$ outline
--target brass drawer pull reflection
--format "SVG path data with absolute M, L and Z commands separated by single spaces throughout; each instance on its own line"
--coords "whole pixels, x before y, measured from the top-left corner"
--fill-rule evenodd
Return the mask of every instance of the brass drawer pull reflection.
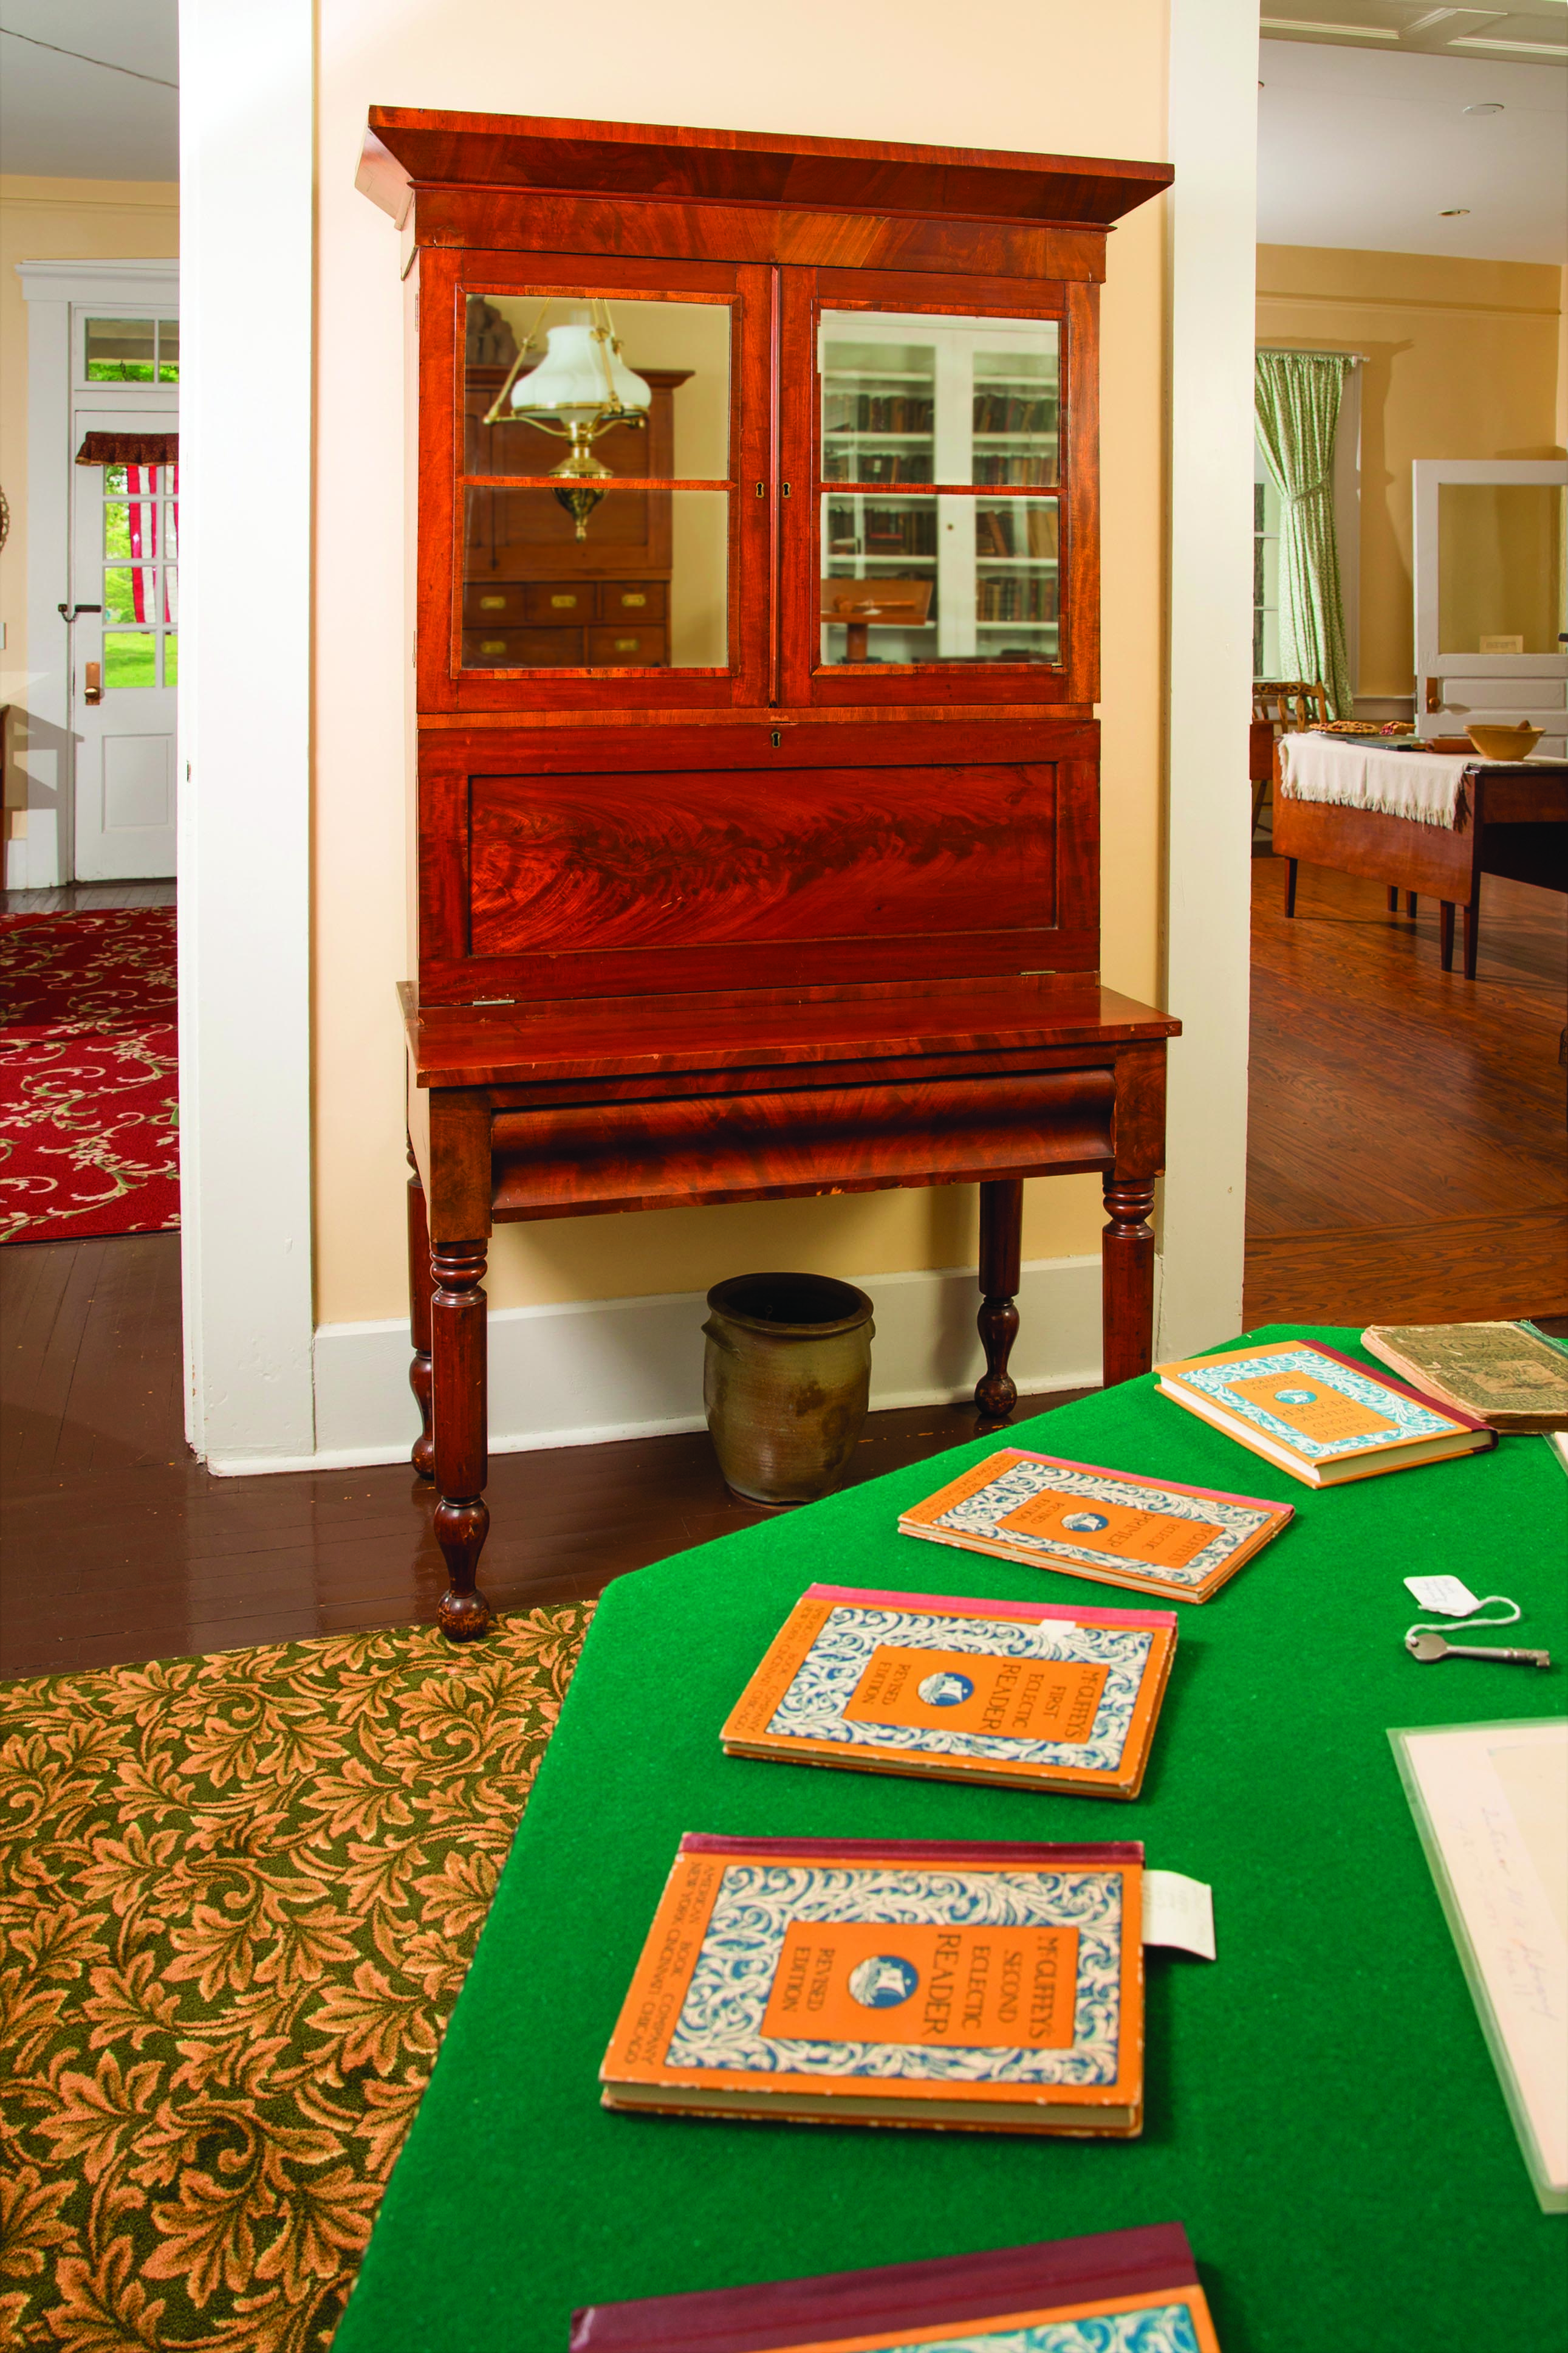
M 480 652 L 487 655 L 498 655 L 506 653 L 505 639 L 488 639 L 480 642 Z
M 576 594 L 553 594 L 550 599 L 552 609 L 574 609 L 578 601 Z
M 635 651 L 639 648 L 640 639 L 634 636 L 616 638 L 614 642 L 616 651 Z
M 628 592 L 622 595 L 620 600 L 625 608 L 640 608 L 647 606 L 647 595 L 640 592 Z
M 486 595 L 479 599 L 480 609 L 488 611 L 501 611 L 505 609 L 506 597 L 500 595 Z

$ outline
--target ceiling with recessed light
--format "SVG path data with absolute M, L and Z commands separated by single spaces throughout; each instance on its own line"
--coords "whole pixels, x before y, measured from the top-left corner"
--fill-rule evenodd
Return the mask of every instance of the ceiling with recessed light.
M 1568 82 L 1555 67 L 1447 53 L 1376 53 L 1342 44 L 1265 38 L 1259 52 L 1258 238 L 1259 242 L 1552 263 L 1568 260 Z

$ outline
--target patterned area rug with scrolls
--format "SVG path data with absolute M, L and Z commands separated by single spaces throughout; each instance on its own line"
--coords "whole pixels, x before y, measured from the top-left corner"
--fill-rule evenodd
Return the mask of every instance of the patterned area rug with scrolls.
M 486 1643 L 456 1652 L 429 1627 L 326 1639 L 0 1686 L 0 2343 L 110 2353 L 199 2346 L 242 2353 L 317 2353 L 329 2345 L 393 2162 L 424 2086 L 593 1612 L 581 1604 L 508 1616 Z
M 160 1230 L 179 1225 L 174 910 L 162 907 L 69 913 L 0 914 L 0 1240 L 40 1240 Z

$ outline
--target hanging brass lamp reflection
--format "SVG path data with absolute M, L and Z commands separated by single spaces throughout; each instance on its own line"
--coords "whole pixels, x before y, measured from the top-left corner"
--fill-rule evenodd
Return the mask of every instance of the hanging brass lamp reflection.
M 593 445 L 602 435 L 618 426 L 646 427 L 652 396 L 649 385 L 625 364 L 606 302 L 599 300 L 575 307 L 571 319 L 548 330 L 546 356 L 525 375 L 521 372 L 529 352 L 537 343 L 547 302 L 483 422 L 501 422 L 510 403 L 510 415 L 571 444 L 567 456 L 552 471 L 558 484 L 553 495 L 574 519 L 577 540 L 585 540 L 588 519 L 605 496 L 604 485 L 614 474 L 595 455 Z

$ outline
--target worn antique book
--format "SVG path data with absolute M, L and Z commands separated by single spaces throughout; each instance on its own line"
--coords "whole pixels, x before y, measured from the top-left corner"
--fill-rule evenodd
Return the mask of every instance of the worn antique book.
M 721 1730 L 722 1746 L 731 1755 L 1130 1799 L 1140 1789 L 1177 1635 L 1174 1614 L 984 1600 L 812 1585 L 791 1611 Z
M 1363 1345 L 1384 1363 L 1441 1404 L 1460 1409 L 1500 1432 L 1546 1432 L 1568 1429 L 1568 1351 L 1516 1321 L 1415 1326 L 1369 1326 L 1362 1335 Z
M 1185 2232 L 1169 2223 L 896 2265 L 591 2306 L 574 2314 L 570 2353 L 860 2353 L 874 2348 L 937 2353 L 1220 2353 Z
M 1539 2203 L 1545 2212 L 1568 2212 L 1568 1718 L 1555 1717 L 1390 1730 L 1396 1761 Z
M 1292 1505 L 1149 1478 L 1011 1448 L 988 1458 L 900 1516 L 898 1525 L 905 1534 L 1170 1599 L 1205 1600 L 1289 1522 Z
M 1460 1408 L 1445 1405 L 1400 1382 L 1380 1377 L 1321 1344 L 1285 1340 L 1157 1366 L 1162 1393 L 1300 1481 L 1320 1488 L 1495 1447 L 1496 1434 L 1478 1418 Z
M 1142 2128 L 1142 1847 L 684 1836 L 600 2071 L 605 2106 L 774 2119 L 1133 2137 Z

